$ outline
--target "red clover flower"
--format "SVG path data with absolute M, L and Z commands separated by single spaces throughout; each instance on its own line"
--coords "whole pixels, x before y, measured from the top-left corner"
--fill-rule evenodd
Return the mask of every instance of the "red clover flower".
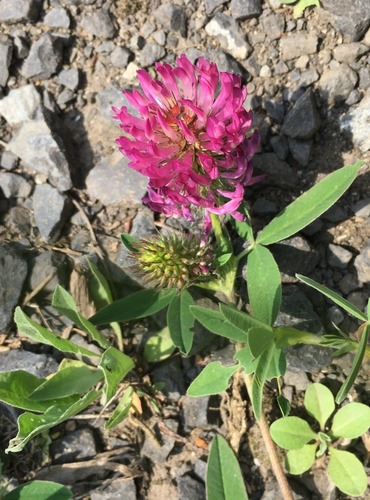
M 124 91 L 128 102 L 139 111 L 140 117 L 130 114 L 125 106 L 120 109 L 113 108 L 124 132 L 132 137 L 122 136 L 117 139 L 121 152 L 130 159 L 129 166 L 149 178 L 148 196 L 142 200 L 153 209 L 169 216 L 177 215 L 193 221 L 195 207 L 204 208 L 206 217 L 210 214 L 231 214 L 235 219 L 242 220 L 243 216 L 237 211 L 244 197 L 244 187 L 259 180 L 252 177 L 252 158 L 258 147 L 259 137 L 257 132 L 251 132 L 252 113 L 243 107 L 247 92 L 238 75 L 226 72 L 220 72 L 215 64 L 200 57 L 195 65 L 183 54 L 177 58 L 175 66 L 157 63 L 156 68 L 161 80 L 153 79 L 145 70 L 139 70 L 137 74 L 142 90 Z

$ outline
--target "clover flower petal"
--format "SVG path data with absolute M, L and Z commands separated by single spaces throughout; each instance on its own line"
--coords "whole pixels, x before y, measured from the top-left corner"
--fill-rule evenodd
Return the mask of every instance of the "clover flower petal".
M 137 72 L 142 91 L 123 91 L 129 103 L 138 110 L 140 117 L 130 114 L 126 107 L 113 108 L 125 134 L 117 139 L 121 152 L 130 159 L 129 166 L 149 178 L 148 193 L 143 201 L 153 209 L 169 216 L 176 215 L 192 220 L 195 207 L 202 207 L 206 214 L 230 214 L 239 220 L 241 216 L 238 209 L 243 200 L 245 186 L 256 182 L 260 178 L 253 178 L 251 160 L 258 147 L 259 134 L 251 131 L 253 118 L 252 113 L 243 108 L 247 93 L 238 75 L 219 71 L 216 64 L 201 58 L 193 65 L 184 54 L 177 58 L 175 66 L 157 63 L 156 69 L 160 79 L 153 79 L 144 69 Z

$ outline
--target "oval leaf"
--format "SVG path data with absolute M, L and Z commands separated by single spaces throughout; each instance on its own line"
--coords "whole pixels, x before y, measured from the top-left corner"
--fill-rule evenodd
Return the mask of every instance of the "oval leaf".
M 367 405 L 360 403 L 354 402 L 348 404 L 340 409 L 334 416 L 331 431 L 332 435 L 339 438 L 339 437 L 352 439 L 360 436 L 368 430 L 370 426 L 370 409 Z
M 335 405 L 334 398 L 331 392 L 328 388 L 323 385 L 319 383 L 314 383 L 309 385 L 306 391 L 304 401 L 304 405 L 308 413 L 318 421 L 320 425 L 321 430 L 324 430 L 326 422 L 335 409 Z
M 29 500 L 33 499 L 42 500 L 49 500 L 53 499 L 62 500 L 67 500 L 72 499 L 72 491 L 60 484 L 49 481 L 41 481 L 35 480 L 16 488 L 4 496 L 2 500 Z
M 186 392 L 190 396 L 196 397 L 219 394 L 228 388 L 230 378 L 240 367 L 237 365 L 225 367 L 218 361 L 208 364 L 191 384 Z
M 207 499 L 212 500 L 248 500 L 243 478 L 241 472 L 237 459 L 232 450 L 225 439 L 218 434 L 212 442 L 207 465 L 206 485 Z
M 193 299 L 189 291 L 185 289 L 179 294 L 175 296 L 169 305 L 167 313 L 167 323 L 173 342 L 183 354 L 188 354 L 192 346 L 194 333 L 193 330 L 194 322 L 194 318 L 190 312 L 190 308 L 194 303 Z
M 177 292 L 176 290 L 170 290 L 158 291 L 150 289 L 146 289 L 131 294 L 127 297 L 116 301 L 101 310 L 88 320 L 93 324 L 98 325 L 108 324 L 114 322 L 130 321 L 131 320 L 150 316 L 165 308 L 171 301 Z
M 287 207 L 266 226 L 259 235 L 257 239 L 257 243 L 268 245 L 285 239 L 293 235 L 311 223 L 332 206 L 348 188 L 354 180 L 363 162 L 359 160 L 356 164 L 344 167 L 330 174 L 317 184 L 303 194 Z
M 282 294 L 280 272 L 274 258 L 268 249 L 260 245 L 256 245 L 249 255 L 247 263 L 247 283 L 249 300 L 252 316 L 262 322 L 271 325 L 274 323 L 280 308 Z
M 346 451 L 330 448 L 330 459 L 328 467 L 328 474 L 335 485 L 344 493 L 351 496 L 360 496 L 364 494 L 367 488 L 367 476 L 361 463 L 354 454 Z
M 144 347 L 144 356 L 145 360 L 151 363 L 161 361 L 167 358 L 175 351 L 176 347 L 173 342 L 169 331 L 168 326 L 159 331 L 155 333 L 149 337 Z
M 247 342 L 248 337 L 246 332 L 230 324 L 225 317 L 220 311 L 216 311 L 198 306 L 191 306 L 190 310 L 195 319 L 211 332 L 234 341 L 243 343 Z
M 315 461 L 315 455 L 317 447 L 317 444 L 306 444 L 301 448 L 294 450 L 289 450 L 287 453 L 285 462 L 287 470 L 290 474 L 297 475 L 301 474 L 307 471 L 311 468 Z
M 270 427 L 271 436 L 275 443 L 279 446 L 288 450 L 295 450 L 301 448 L 310 441 L 317 438 L 317 434 L 313 432 L 306 421 L 298 417 L 293 416 L 289 416 L 276 420 Z

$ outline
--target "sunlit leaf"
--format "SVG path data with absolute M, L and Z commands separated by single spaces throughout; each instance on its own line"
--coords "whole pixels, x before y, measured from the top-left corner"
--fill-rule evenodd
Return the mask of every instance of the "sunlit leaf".
M 223 366 L 218 360 L 207 365 L 190 385 L 187 391 L 188 396 L 198 397 L 202 396 L 219 394 L 226 390 L 229 384 L 229 381 L 232 375 L 240 368 L 239 365 L 227 366 Z
M 152 334 L 148 339 L 145 344 L 143 353 L 145 360 L 151 363 L 161 361 L 169 357 L 176 349 L 170 334 L 168 327 L 167 326 L 158 332 Z
M 306 421 L 298 417 L 292 416 L 288 416 L 279 419 L 273 422 L 270 427 L 270 435 L 277 445 L 288 450 L 296 450 L 303 447 L 304 445 L 309 443 L 312 439 L 317 439 L 317 434 L 311 429 Z
M 35 480 L 14 489 L 1 498 L 4 500 L 68 500 L 72 499 L 72 491 L 64 486 L 55 482 Z
M 285 459 L 286 468 L 289 473 L 294 475 L 298 475 L 303 473 L 307 471 L 311 468 L 315 461 L 315 454 L 317 447 L 317 443 L 313 444 L 306 444 L 302 447 L 298 449 L 293 450 L 289 450 L 286 455 L 286 461 Z
M 356 402 L 352 402 L 342 407 L 334 416 L 330 434 L 338 438 L 340 437 L 344 438 L 353 439 L 358 437 L 365 433 L 370 427 L 370 407 L 364 404 Z
M 318 421 L 322 430 L 325 428 L 326 422 L 335 409 L 334 397 L 329 389 L 323 385 L 319 383 L 314 383 L 309 385 L 306 391 L 304 401 L 304 405 L 308 413 Z
M 330 447 L 330 459 L 328 467 L 328 474 L 335 485 L 344 493 L 354 497 L 363 495 L 367 488 L 367 477 L 362 464 L 355 455 L 347 451 L 340 450 Z
M 105 351 L 101 359 L 99 366 L 102 370 L 104 374 L 105 382 L 103 389 L 106 402 L 108 402 L 116 393 L 119 384 L 129 372 L 134 368 L 135 364 L 131 357 L 124 354 L 114 347 L 111 347 Z

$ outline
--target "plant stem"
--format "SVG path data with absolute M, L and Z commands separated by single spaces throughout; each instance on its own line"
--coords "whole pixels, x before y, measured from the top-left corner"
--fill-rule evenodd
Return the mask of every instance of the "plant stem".
M 282 495 L 284 500 L 293 500 L 293 496 L 285 474 L 282 467 L 280 460 L 277 454 L 276 448 L 271 438 L 268 425 L 264 414 L 262 409 L 261 412 L 261 418 L 257 421 L 260 429 L 267 453 L 269 457 L 273 472 L 279 485 Z M 249 375 L 245 375 L 245 382 L 249 397 L 252 402 L 252 377 Z

